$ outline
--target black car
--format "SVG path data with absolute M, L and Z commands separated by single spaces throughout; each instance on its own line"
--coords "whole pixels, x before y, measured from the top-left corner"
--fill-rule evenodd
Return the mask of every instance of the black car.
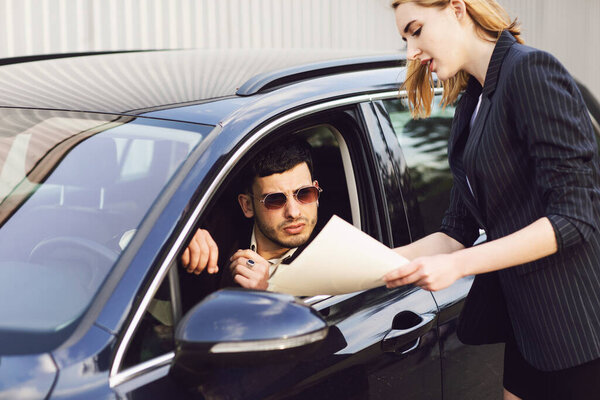
M 400 87 L 406 63 L 400 54 L 372 55 L 254 51 L 179 50 L 3 60 L 0 70 L 0 399 L 42 398 L 245 399 L 358 399 L 369 398 L 436 399 L 495 399 L 501 397 L 502 345 L 464 346 L 456 338 L 456 321 L 473 278 L 464 278 L 447 289 L 433 293 L 411 286 L 389 290 L 384 287 L 344 295 L 298 298 L 283 294 L 230 288 L 214 291 L 206 275 L 189 275 L 180 266 L 180 256 L 197 227 L 209 227 L 221 246 L 244 221 L 233 200 L 234 182 L 254 155 L 269 144 L 293 136 L 304 138 L 313 148 L 316 175 L 323 189 L 318 216 L 322 226 L 334 213 L 388 246 L 404 245 L 437 230 L 448 201 L 452 180 L 445 154 L 454 108 L 435 108 L 430 119 L 412 120 Z M 598 103 L 586 93 L 590 113 L 598 120 Z

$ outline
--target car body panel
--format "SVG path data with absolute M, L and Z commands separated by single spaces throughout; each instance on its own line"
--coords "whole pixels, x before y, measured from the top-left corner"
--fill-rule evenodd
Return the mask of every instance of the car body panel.
M 88 398 L 107 399 L 114 399 L 115 395 L 108 383 L 108 374 L 116 337 L 97 325 L 93 325 L 87 331 L 84 336 L 66 343 L 51 353 L 61 371 L 52 392 L 52 399 Z
M 459 280 L 449 287 L 432 293 L 439 307 L 439 314 L 438 325 L 442 358 L 444 398 L 453 400 L 493 398 L 500 396 L 502 386 L 504 343 L 474 346 L 465 345 L 461 343 L 456 334 L 459 316 L 474 278 L 470 276 Z
M 17 400 L 21 399 L 42 398 L 46 398 L 50 392 L 58 375 L 58 369 L 51 356 L 46 353 L 41 354 L 21 356 L 8 356 L 4 355 L 0 356 L 0 398 Z
M 208 100 L 202 103 L 179 106 L 175 108 L 168 106 L 162 108 L 144 112 L 141 116 L 148 118 L 157 118 L 174 120 L 213 125 L 218 125 L 224 118 L 243 106 L 255 100 L 254 99 L 245 97 L 235 96 L 231 96 L 221 98 Z

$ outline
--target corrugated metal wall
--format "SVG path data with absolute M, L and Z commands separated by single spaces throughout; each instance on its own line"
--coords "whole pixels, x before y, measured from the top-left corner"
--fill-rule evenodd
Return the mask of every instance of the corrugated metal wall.
M 389 48 L 391 42 L 398 46 L 392 14 L 385 0 L 0 0 L 0 58 L 30 54 L 77 51 L 152 48 L 254 48 L 258 47 L 327 48 Z
M 388 0 L 0 0 L 0 58 L 47 53 L 128 49 L 183 48 L 250 48 L 265 47 L 274 48 L 397 49 L 402 44 L 395 30 L 392 11 L 388 6 Z M 523 25 L 524 37 L 529 44 L 550 51 L 566 64 L 570 71 L 600 97 L 600 75 L 596 72 L 600 57 L 600 0 L 499 0 L 513 16 L 518 16 Z

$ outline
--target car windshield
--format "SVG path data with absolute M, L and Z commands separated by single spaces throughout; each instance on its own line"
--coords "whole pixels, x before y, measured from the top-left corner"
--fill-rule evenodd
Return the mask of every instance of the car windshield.
M 0 112 L 0 338 L 8 332 L 42 333 L 55 332 L 75 323 L 89 304 L 122 252 L 127 246 L 152 204 L 178 168 L 212 127 L 141 118 L 95 114 L 6 109 Z

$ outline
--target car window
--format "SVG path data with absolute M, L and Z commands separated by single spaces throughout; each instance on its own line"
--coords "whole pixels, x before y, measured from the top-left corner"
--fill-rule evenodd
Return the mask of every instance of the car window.
M 175 318 L 174 306 L 170 282 L 172 274 L 167 277 L 150 302 L 136 330 L 127 350 L 123 363 L 123 367 L 127 368 L 172 351 L 174 347 L 173 334 L 176 317 Z
M 221 270 L 218 277 L 203 273 L 198 275 L 186 273 L 184 269 L 180 270 L 181 301 L 184 314 L 207 295 L 220 288 L 235 285 L 227 269 L 230 256 L 239 249 L 247 249 L 250 245 L 250 239 L 253 225 L 252 220 L 244 217 L 237 200 L 239 192 L 239 175 L 244 169 L 247 162 L 251 162 L 251 154 L 260 150 L 261 143 L 259 148 L 249 152 L 248 158 L 240 161 L 238 167 L 224 183 L 219 193 L 207 208 L 197 226 L 210 232 L 219 249 L 219 257 L 218 264 Z M 315 177 L 323 191 L 319 199 L 318 218 L 315 232 L 319 231 L 334 213 L 349 222 L 359 224 L 360 222 L 358 201 L 355 190 L 349 189 L 348 181 L 351 181 L 350 187 L 355 186 L 352 164 L 349 160 L 346 145 L 339 131 L 328 123 L 295 129 L 295 135 L 310 143 Z M 275 132 L 272 136 L 280 137 Z
M 417 213 L 419 218 L 411 215 L 411 221 L 420 220 L 419 226 L 410 225 L 414 240 L 439 230 L 444 213 L 449 203 L 449 195 L 452 184 L 452 177 L 447 158 L 447 148 L 455 107 L 449 106 L 444 109 L 439 105 L 442 96 L 438 95 L 435 99 L 433 109 L 430 117 L 426 119 L 413 119 L 410 113 L 406 99 L 398 98 L 383 101 L 391 121 L 397 140 L 401 147 L 406 161 L 410 183 L 411 193 L 406 195 L 416 195 L 416 206 L 411 208 L 408 212 Z
M 52 336 L 76 323 L 133 235 L 154 201 L 176 170 L 211 128 L 194 125 L 172 124 L 138 118 L 109 116 L 98 114 L 69 113 L 22 110 L 1 110 L 0 115 L 0 228 L 0 294 L 3 304 L 0 308 L 0 330 Z M 21 304 L 17 312 L 12 313 L 9 304 L 16 301 Z

